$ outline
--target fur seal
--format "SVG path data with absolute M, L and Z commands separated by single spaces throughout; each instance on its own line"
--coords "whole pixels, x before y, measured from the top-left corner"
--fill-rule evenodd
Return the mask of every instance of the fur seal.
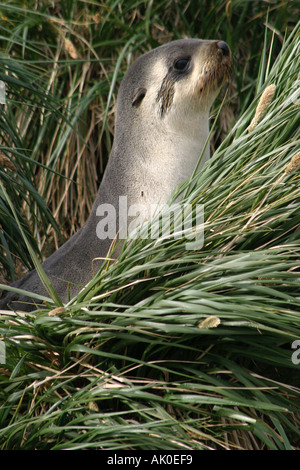
M 95 201 L 87 221 L 80 230 L 47 259 L 43 264 L 44 269 L 61 299 L 65 303 L 84 287 L 93 277 L 93 259 L 100 257 L 106 257 L 112 242 L 110 238 L 100 240 L 97 234 L 97 225 L 99 221 L 99 207 L 105 208 L 107 204 L 118 212 L 120 205 L 120 197 L 126 196 L 128 207 L 137 204 L 148 205 L 167 202 L 173 191 L 179 184 L 192 175 L 209 134 L 209 109 L 227 78 L 229 71 L 231 54 L 228 45 L 222 41 L 212 40 L 184 39 L 168 43 L 146 53 L 139 58 L 131 65 L 121 83 L 117 101 L 115 136 L 111 154 Z M 29 311 L 38 308 L 32 298 L 8 292 L 0 299 L 0 309 L 9 308 Z M 43 295 L 48 295 L 43 286 L 36 271 L 32 270 L 22 279 L 14 282 L 12 286 Z M 209 149 L 207 145 L 201 165 L 209 159 Z M 119 229 L 117 221 L 116 228 L 117 233 Z

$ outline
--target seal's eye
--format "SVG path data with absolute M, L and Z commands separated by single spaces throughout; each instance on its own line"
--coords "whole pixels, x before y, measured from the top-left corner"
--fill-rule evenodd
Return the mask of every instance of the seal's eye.
M 173 65 L 175 70 L 181 72 L 183 72 L 187 70 L 189 66 L 190 62 L 190 57 L 182 57 L 184 58 L 180 58 L 176 59 Z

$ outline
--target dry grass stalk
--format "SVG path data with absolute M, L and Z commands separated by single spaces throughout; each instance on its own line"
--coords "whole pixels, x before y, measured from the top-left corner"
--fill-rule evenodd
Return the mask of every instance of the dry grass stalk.
M 6 157 L 1 151 L 0 154 L 0 163 L 4 168 L 8 168 L 14 171 L 18 171 L 17 170 L 15 166 L 8 157 Z
M 71 57 L 73 59 L 79 59 L 80 57 L 78 52 L 71 40 L 67 38 L 64 38 L 64 47 Z
M 214 328 L 220 325 L 221 321 L 218 317 L 214 316 L 211 316 L 206 318 L 198 324 L 198 328 L 205 329 Z
M 58 307 L 48 312 L 48 316 L 52 317 L 57 316 L 61 316 L 59 315 L 63 314 L 67 312 L 67 309 L 64 307 Z

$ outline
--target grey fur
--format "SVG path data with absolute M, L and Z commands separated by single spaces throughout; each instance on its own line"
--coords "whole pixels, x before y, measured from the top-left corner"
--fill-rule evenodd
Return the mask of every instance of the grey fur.
M 107 256 L 112 240 L 99 240 L 96 234 L 96 228 L 99 218 L 96 213 L 99 205 L 106 203 L 113 204 L 118 214 L 119 196 L 126 195 L 128 199 L 128 206 L 135 203 L 166 203 L 172 192 L 181 181 L 190 176 L 204 145 L 208 132 L 208 111 L 219 90 L 219 83 L 210 83 L 205 97 L 194 87 L 192 96 L 183 97 L 186 86 L 190 86 L 193 69 L 200 70 L 202 63 L 211 68 L 213 76 L 217 75 L 226 77 L 230 63 L 221 50 L 217 41 L 204 41 L 192 39 L 175 41 L 160 47 L 143 55 L 130 67 L 121 84 L 118 96 L 114 143 L 107 167 L 89 218 L 82 228 L 43 263 L 43 267 L 61 299 L 65 303 L 91 280 L 94 270 L 100 267 L 101 262 L 92 266 L 94 258 Z M 0 308 L 10 308 L 30 311 L 36 308 L 32 299 L 7 292 L 0 300 Z M 16 283 L 12 286 L 32 292 L 47 295 L 35 270 Z M 183 75 L 173 71 L 174 60 L 181 57 L 191 56 L 191 69 Z M 209 159 L 209 152 L 206 151 L 204 160 Z M 159 97 L 159 103 L 155 100 Z

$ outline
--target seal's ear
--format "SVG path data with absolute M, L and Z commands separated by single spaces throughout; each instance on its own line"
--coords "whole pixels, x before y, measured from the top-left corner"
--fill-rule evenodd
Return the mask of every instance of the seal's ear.
M 145 96 L 147 91 L 145 88 L 139 88 L 134 96 L 134 97 L 132 101 L 132 106 L 138 107 L 141 103 Z

